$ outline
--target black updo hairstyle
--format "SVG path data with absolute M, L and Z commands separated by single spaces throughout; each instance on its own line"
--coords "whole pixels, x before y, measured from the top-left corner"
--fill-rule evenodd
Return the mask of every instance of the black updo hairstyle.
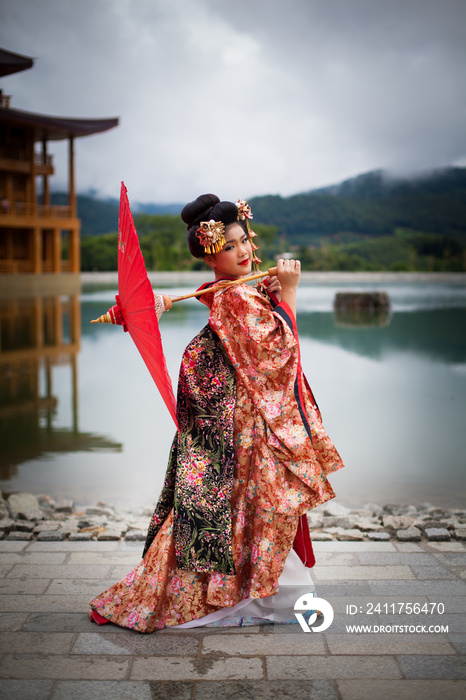
M 215 194 L 202 194 L 195 200 L 184 207 L 181 213 L 181 218 L 186 224 L 188 229 L 187 236 L 188 243 L 191 254 L 197 258 L 203 258 L 206 254 L 204 248 L 201 244 L 196 234 L 201 221 L 209 221 L 212 219 L 216 221 L 221 221 L 226 227 L 233 223 L 239 223 L 247 234 L 248 233 L 246 221 L 238 221 L 238 210 L 236 204 L 226 201 L 221 201 Z

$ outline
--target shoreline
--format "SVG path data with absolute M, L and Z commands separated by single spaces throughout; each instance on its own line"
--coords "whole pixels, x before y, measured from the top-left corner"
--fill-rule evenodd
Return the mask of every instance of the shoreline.
M 153 509 L 130 511 L 118 509 L 101 501 L 93 506 L 78 506 L 70 499 L 55 500 L 46 494 L 14 493 L 5 498 L 0 494 L 0 540 L 41 541 L 144 541 Z M 315 542 L 348 541 L 386 541 L 395 540 L 400 542 L 437 541 L 466 541 L 466 510 L 458 508 L 440 508 L 429 503 L 411 504 L 389 504 L 381 505 L 369 503 L 362 508 L 351 508 L 331 501 L 307 513 L 311 540 Z
M 392 283 L 396 282 L 411 283 L 443 283 L 466 284 L 466 272 L 393 272 L 385 271 L 363 272 L 329 271 L 302 271 L 301 280 L 307 283 L 342 283 L 346 282 L 363 283 Z M 197 283 L 202 284 L 209 275 L 209 271 L 170 271 L 148 272 L 148 276 L 152 286 L 193 284 Z M 115 272 L 82 272 L 80 276 L 82 286 L 101 285 L 117 285 L 119 273 Z

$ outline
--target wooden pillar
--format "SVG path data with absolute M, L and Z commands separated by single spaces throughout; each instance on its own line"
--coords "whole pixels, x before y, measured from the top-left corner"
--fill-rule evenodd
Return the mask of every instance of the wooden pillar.
M 61 262 L 62 258 L 61 243 L 61 231 L 59 228 L 55 228 L 52 233 L 53 238 L 52 245 L 52 273 L 61 273 Z
M 5 261 L 8 266 L 7 268 L 9 272 L 15 272 L 14 267 L 14 256 L 13 237 L 13 233 L 12 229 L 7 229 L 4 231 L 5 239 Z
M 34 301 L 34 347 L 38 349 L 42 348 L 44 343 L 43 327 L 43 323 L 44 311 L 42 300 L 41 298 L 35 298 Z
M 71 218 L 76 218 L 77 213 L 76 198 L 75 186 L 74 171 L 74 137 L 70 135 L 69 140 L 69 200 L 70 214 Z
M 80 237 L 79 233 L 80 231 L 79 226 L 74 227 L 69 230 L 68 247 L 69 268 L 69 272 L 74 273 L 80 273 Z
M 46 208 L 50 206 L 50 195 L 48 179 L 48 175 L 44 173 L 43 178 L 43 204 Z M 42 141 L 42 153 L 43 165 L 46 166 L 47 164 L 47 141 L 45 136 Z
M 46 356 L 45 361 L 45 371 L 46 399 L 47 399 L 46 404 L 47 429 L 51 431 L 53 423 L 53 412 L 51 399 L 52 395 L 52 373 L 51 358 Z
M 3 176 L 5 177 L 6 197 L 9 203 L 10 207 L 10 211 L 12 211 L 13 205 L 14 204 L 13 199 L 13 178 L 12 174 L 8 173 L 7 173 Z
M 74 351 L 71 356 L 72 385 L 72 403 L 73 431 L 76 435 L 78 432 L 78 388 L 77 365 L 77 356 Z
M 32 231 L 32 272 L 35 274 L 41 274 L 42 270 L 42 231 L 39 227 L 35 227 Z
M 63 345 L 63 312 L 62 305 L 60 297 L 56 296 L 53 300 L 54 322 L 54 331 L 53 344 L 57 347 Z

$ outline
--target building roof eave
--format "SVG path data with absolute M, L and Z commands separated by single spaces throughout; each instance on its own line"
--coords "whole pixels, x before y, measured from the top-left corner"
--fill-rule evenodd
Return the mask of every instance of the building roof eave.
M 0 108 L 0 122 L 13 124 L 31 128 L 34 132 L 34 140 L 41 140 L 46 137 L 49 140 L 60 140 L 68 138 L 72 136 L 77 137 L 86 136 L 106 131 L 119 125 L 119 118 L 91 119 L 69 118 L 45 115 L 9 108 Z
M 0 77 L 2 77 L 18 72 L 31 68 L 33 65 L 33 59 L 30 57 L 5 50 L 0 48 Z

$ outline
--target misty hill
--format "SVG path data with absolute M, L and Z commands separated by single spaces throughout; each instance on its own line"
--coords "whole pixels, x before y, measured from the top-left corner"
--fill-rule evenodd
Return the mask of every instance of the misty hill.
M 292 245 L 306 245 L 317 242 L 323 237 L 351 240 L 346 234 L 368 237 L 392 235 L 398 228 L 464 239 L 466 235 L 466 168 L 448 168 L 414 179 L 391 178 L 382 171 L 370 172 L 345 181 L 337 185 L 287 197 L 273 196 L 256 197 L 250 201 L 255 221 L 277 226 L 281 235 Z
M 92 195 L 77 194 L 77 202 L 78 216 L 81 220 L 81 236 L 89 235 L 93 236 L 118 230 L 118 224 L 119 202 L 117 199 L 99 199 Z M 160 215 L 169 214 L 178 216 L 183 206 L 179 204 L 135 203 L 132 207 L 133 214 L 141 213 L 145 213 L 153 215 Z M 51 194 L 51 200 L 52 204 L 67 204 L 68 200 L 68 195 L 64 192 L 56 192 Z
M 466 237 L 466 168 L 448 168 L 414 179 L 391 178 L 382 171 L 370 172 L 329 187 L 285 197 L 274 195 L 256 197 L 250 200 L 255 222 L 276 226 L 280 237 L 291 245 L 301 246 L 316 243 L 322 238 L 342 240 L 351 240 L 351 235 L 367 237 L 392 235 L 396 229 L 402 228 L 453 237 Z M 93 196 L 81 194 L 77 197 L 78 215 L 82 223 L 82 235 L 96 235 L 118 230 L 118 199 L 101 200 Z M 183 205 L 179 204 L 133 203 L 133 214 L 143 213 L 153 215 L 171 214 L 178 217 Z M 67 193 L 52 193 L 52 203 L 67 204 Z

